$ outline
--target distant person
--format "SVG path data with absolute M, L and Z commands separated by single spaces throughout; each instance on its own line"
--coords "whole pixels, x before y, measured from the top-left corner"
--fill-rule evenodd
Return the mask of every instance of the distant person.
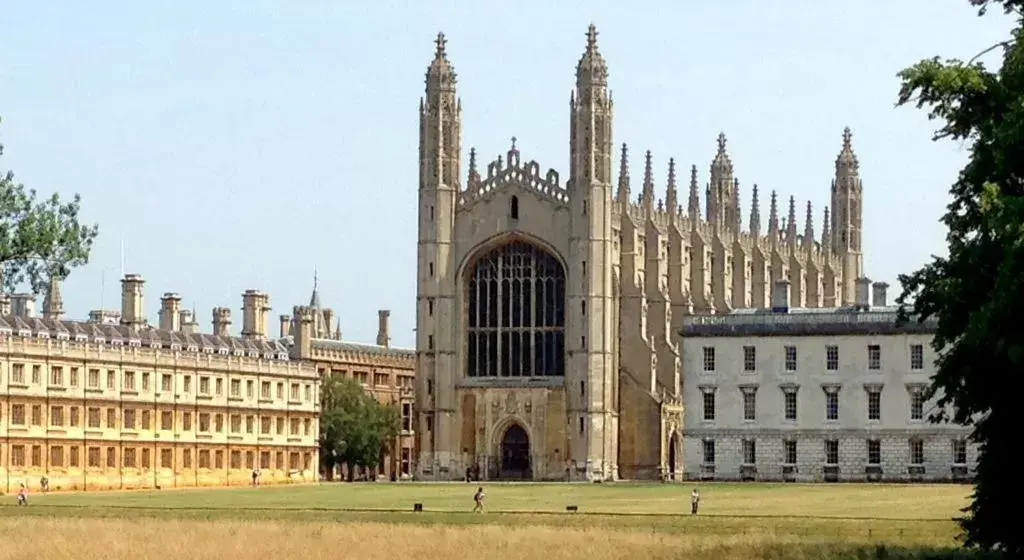
M 24 483 L 21 483 L 19 491 L 17 497 L 17 506 L 27 506 L 27 489 Z
M 41 489 L 44 493 L 49 491 L 49 481 L 48 479 L 45 475 L 41 477 L 40 481 L 40 485 Z
M 700 499 L 700 495 L 697 489 L 695 487 L 691 494 L 691 515 L 697 515 L 698 511 Z
M 474 499 L 475 505 L 473 511 L 475 513 L 482 513 L 484 508 L 483 503 L 484 505 L 485 494 L 482 487 L 479 487 L 474 495 Z
M 257 488 L 258 484 L 259 472 L 255 467 L 252 471 L 251 475 L 252 479 L 252 486 Z

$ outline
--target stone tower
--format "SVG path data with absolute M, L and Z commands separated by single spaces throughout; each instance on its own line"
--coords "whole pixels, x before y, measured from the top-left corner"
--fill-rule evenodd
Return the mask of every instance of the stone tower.
M 852 148 L 852 134 L 848 127 L 843 130 L 843 141 L 841 150 L 835 161 L 835 177 L 832 184 L 831 205 L 830 215 L 832 219 L 831 236 L 833 252 L 840 257 L 842 264 L 842 305 L 851 305 L 855 303 L 856 280 L 862 276 L 863 266 L 863 258 L 861 240 L 862 216 L 862 184 L 859 174 L 859 162 Z
M 588 28 L 586 48 L 576 67 L 576 85 L 570 100 L 570 175 L 568 188 L 571 229 L 569 243 L 568 276 L 580 280 L 566 285 L 566 348 L 568 355 L 566 371 L 567 411 L 570 417 L 569 457 L 579 465 L 586 465 L 588 474 L 599 479 L 614 478 L 617 473 L 617 418 L 613 398 L 617 389 L 615 380 L 612 287 L 613 237 L 611 224 L 612 202 L 612 103 L 608 87 L 608 68 L 598 49 L 596 28 L 592 25 Z
M 455 275 L 452 248 L 456 201 L 459 191 L 461 108 L 456 92 L 456 74 L 447 57 L 445 36 L 438 33 L 434 57 L 427 71 L 425 94 L 420 103 L 419 168 L 417 319 L 416 347 L 418 355 L 416 378 L 418 387 L 416 402 L 420 413 L 418 430 L 421 435 L 420 468 L 432 469 L 431 465 L 446 465 L 451 462 L 456 445 L 455 402 Z

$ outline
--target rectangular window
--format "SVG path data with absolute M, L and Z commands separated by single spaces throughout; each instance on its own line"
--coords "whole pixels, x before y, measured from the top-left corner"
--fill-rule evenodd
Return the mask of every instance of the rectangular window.
M 715 391 L 708 391 L 703 393 L 703 419 L 706 421 L 711 421 L 715 420 Z
M 11 467 L 25 467 L 25 445 L 12 445 L 10 452 Z
M 795 465 L 797 462 L 797 442 L 794 440 L 784 440 L 784 464 L 791 465 Z
M 401 404 L 401 429 L 406 432 L 411 431 L 412 427 L 412 403 L 406 402 Z
M 923 369 L 924 359 L 924 349 L 922 344 L 912 344 L 910 348 L 910 369 L 915 371 Z
M 952 442 L 952 462 L 957 465 L 965 465 L 967 462 L 967 442 L 963 439 L 954 439 Z
M 170 411 L 162 411 L 161 416 L 160 429 L 164 431 L 169 431 L 173 429 L 173 413 Z
M 25 405 L 21 404 L 15 404 L 10 406 L 11 420 L 11 425 L 25 425 Z
M 868 392 L 868 408 L 867 412 L 868 416 L 868 420 L 880 420 L 881 402 L 881 394 L 880 390 L 875 389 Z
M 839 440 L 831 439 L 825 441 L 825 460 L 826 464 L 831 466 L 839 464 Z
M 50 466 L 55 467 L 64 467 L 64 451 L 63 446 L 56 445 L 50 447 Z
M 117 428 L 116 409 L 112 408 L 108 408 L 106 411 L 106 424 L 108 428 Z
M 784 395 L 785 420 L 797 421 L 797 391 L 787 391 Z
M 756 348 L 753 346 L 743 346 L 743 356 L 744 372 L 754 372 L 756 369 Z
M 867 442 L 867 463 L 870 465 L 879 465 L 881 462 L 881 450 L 880 441 L 875 439 L 869 439 Z
M 912 390 L 910 394 L 910 415 L 912 420 L 923 420 L 923 413 L 924 397 L 923 392 L 919 389 L 915 390 Z
M 868 363 L 868 370 L 881 370 L 881 352 L 880 345 L 867 345 Z
M 69 371 L 69 385 L 72 387 L 78 387 L 79 383 L 79 368 L 75 367 L 71 367 Z M 72 466 L 77 466 L 76 464 Z
M 64 406 L 51 406 L 50 415 L 50 426 L 64 426 Z
M 924 451 L 923 440 L 916 438 L 911 438 L 909 441 L 909 445 L 910 465 L 922 465 L 924 462 Z
M 160 468 L 171 468 L 173 465 L 173 450 L 169 449 L 160 449 Z
M 715 464 L 715 441 L 713 440 L 707 439 L 703 441 L 703 463 L 708 464 Z
M 51 366 L 51 376 L 50 385 L 59 387 L 64 385 L 63 378 L 63 371 L 62 367 L 56 366 Z
M 100 371 L 97 369 L 90 369 L 88 373 L 88 377 L 87 381 L 88 387 L 94 389 L 99 388 L 100 384 Z M 98 463 L 96 466 L 99 467 Z
M 182 431 L 192 431 L 192 412 L 184 412 L 182 415 Z
M 100 408 L 96 407 L 92 407 L 87 410 L 87 427 L 90 428 L 97 428 L 97 429 L 101 427 L 101 421 Z M 98 464 L 95 466 L 99 466 Z
M 79 463 L 80 459 L 79 455 L 80 453 L 80 448 L 77 446 L 69 446 L 69 467 L 79 467 Z
M 161 392 L 168 392 L 172 391 L 173 386 L 173 382 L 172 375 L 168 374 L 163 374 L 161 378 Z
M 828 345 L 826 348 L 826 370 L 831 371 L 837 371 L 839 368 L 839 348 L 835 345 Z
M 75 406 L 69 407 L 68 424 L 71 427 L 79 427 L 79 407 Z
M 106 456 L 106 464 L 107 468 L 117 468 L 117 447 L 107 447 Z
M 31 424 L 34 426 L 43 426 L 42 409 L 42 405 L 33 405 L 31 411 Z
M 134 430 L 136 426 L 135 425 L 135 409 L 124 409 L 122 416 L 122 420 L 123 428 L 127 430 Z
M 255 384 L 253 380 L 247 380 L 246 385 L 246 397 L 251 400 L 254 396 L 255 388 Z
M 123 391 L 135 391 L 135 373 L 130 371 L 125 371 L 123 379 Z
M 756 442 L 752 439 L 745 439 L 742 441 L 743 461 L 743 465 L 752 465 L 756 464 Z
M 241 380 L 237 379 L 233 379 L 230 384 L 231 397 L 237 398 L 241 398 Z
M 90 468 L 99 468 L 101 465 L 101 449 L 98 447 L 89 447 L 87 451 L 87 466 Z
M 141 382 L 143 392 L 150 392 L 150 374 L 147 372 L 143 372 L 141 376 L 142 384 Z
M 260 420 L 260 434 L 269 434 L 271 430 L 271 426 L 272 422 L 270 417 L 262 417 Z
M 826 395 L 826 420 L 832 420 L 830 421 L 838 420 L 839 412 L 839 400 L 837 392 L 828 392 Z
M 261 382 L 261 393 L 260 398 L 265 400 L 269 400 L 272 398 L 271 393 L 271 383 L 267 381 Z
M 709 372 L 715 371 L 715 347 L 703 347 L 703 370 Z
M 743 391 L 743 419 L 746 421 L 752 421 L 756 420 L 756 391 L 752 389 Z
M 204 395 L 210 395 L 210 380 L 208 376 L 201 376 L 199 383 L 199 394 Z
M 13 364 L 12 363 L 11 374 L 10 384 L 24 385 L 25 381 L 24 368 L 24 364 L 17 363 Z

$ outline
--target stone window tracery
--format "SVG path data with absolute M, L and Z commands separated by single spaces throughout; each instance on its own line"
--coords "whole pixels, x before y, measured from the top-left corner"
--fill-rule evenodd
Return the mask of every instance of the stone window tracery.
M 470 377 L 512 377 L 563 376 L 565 367 L 565 272 L 561 264 L 549 253 L 529 243 L 516 241 L 494 249 L 484 255 L 475 263 L 467 288 L 467 347 L 466 374 Z

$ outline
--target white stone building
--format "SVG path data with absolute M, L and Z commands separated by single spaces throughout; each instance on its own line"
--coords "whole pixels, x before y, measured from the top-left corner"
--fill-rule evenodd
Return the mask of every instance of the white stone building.
M 878 480 L 883 481 L 966 479 L 977 456 L 976 446 L 968 441 L 969 428 L 951 424 L 933 424 L 927 420 L 935 405 L 921 396 L 933 375 L 935 355 L 930 345 L 935 323 L 896 325 L 896 308 L 886 304 L 886 284 L 858 279 L 856 305 L 839 308 L 789 308 L 789 281 L 775 281 L 771 309 L 744 309 L 721 315 L 685 317 L 682 333 L 684 384 L 684 477 L 691 479 L 824 481 Z

